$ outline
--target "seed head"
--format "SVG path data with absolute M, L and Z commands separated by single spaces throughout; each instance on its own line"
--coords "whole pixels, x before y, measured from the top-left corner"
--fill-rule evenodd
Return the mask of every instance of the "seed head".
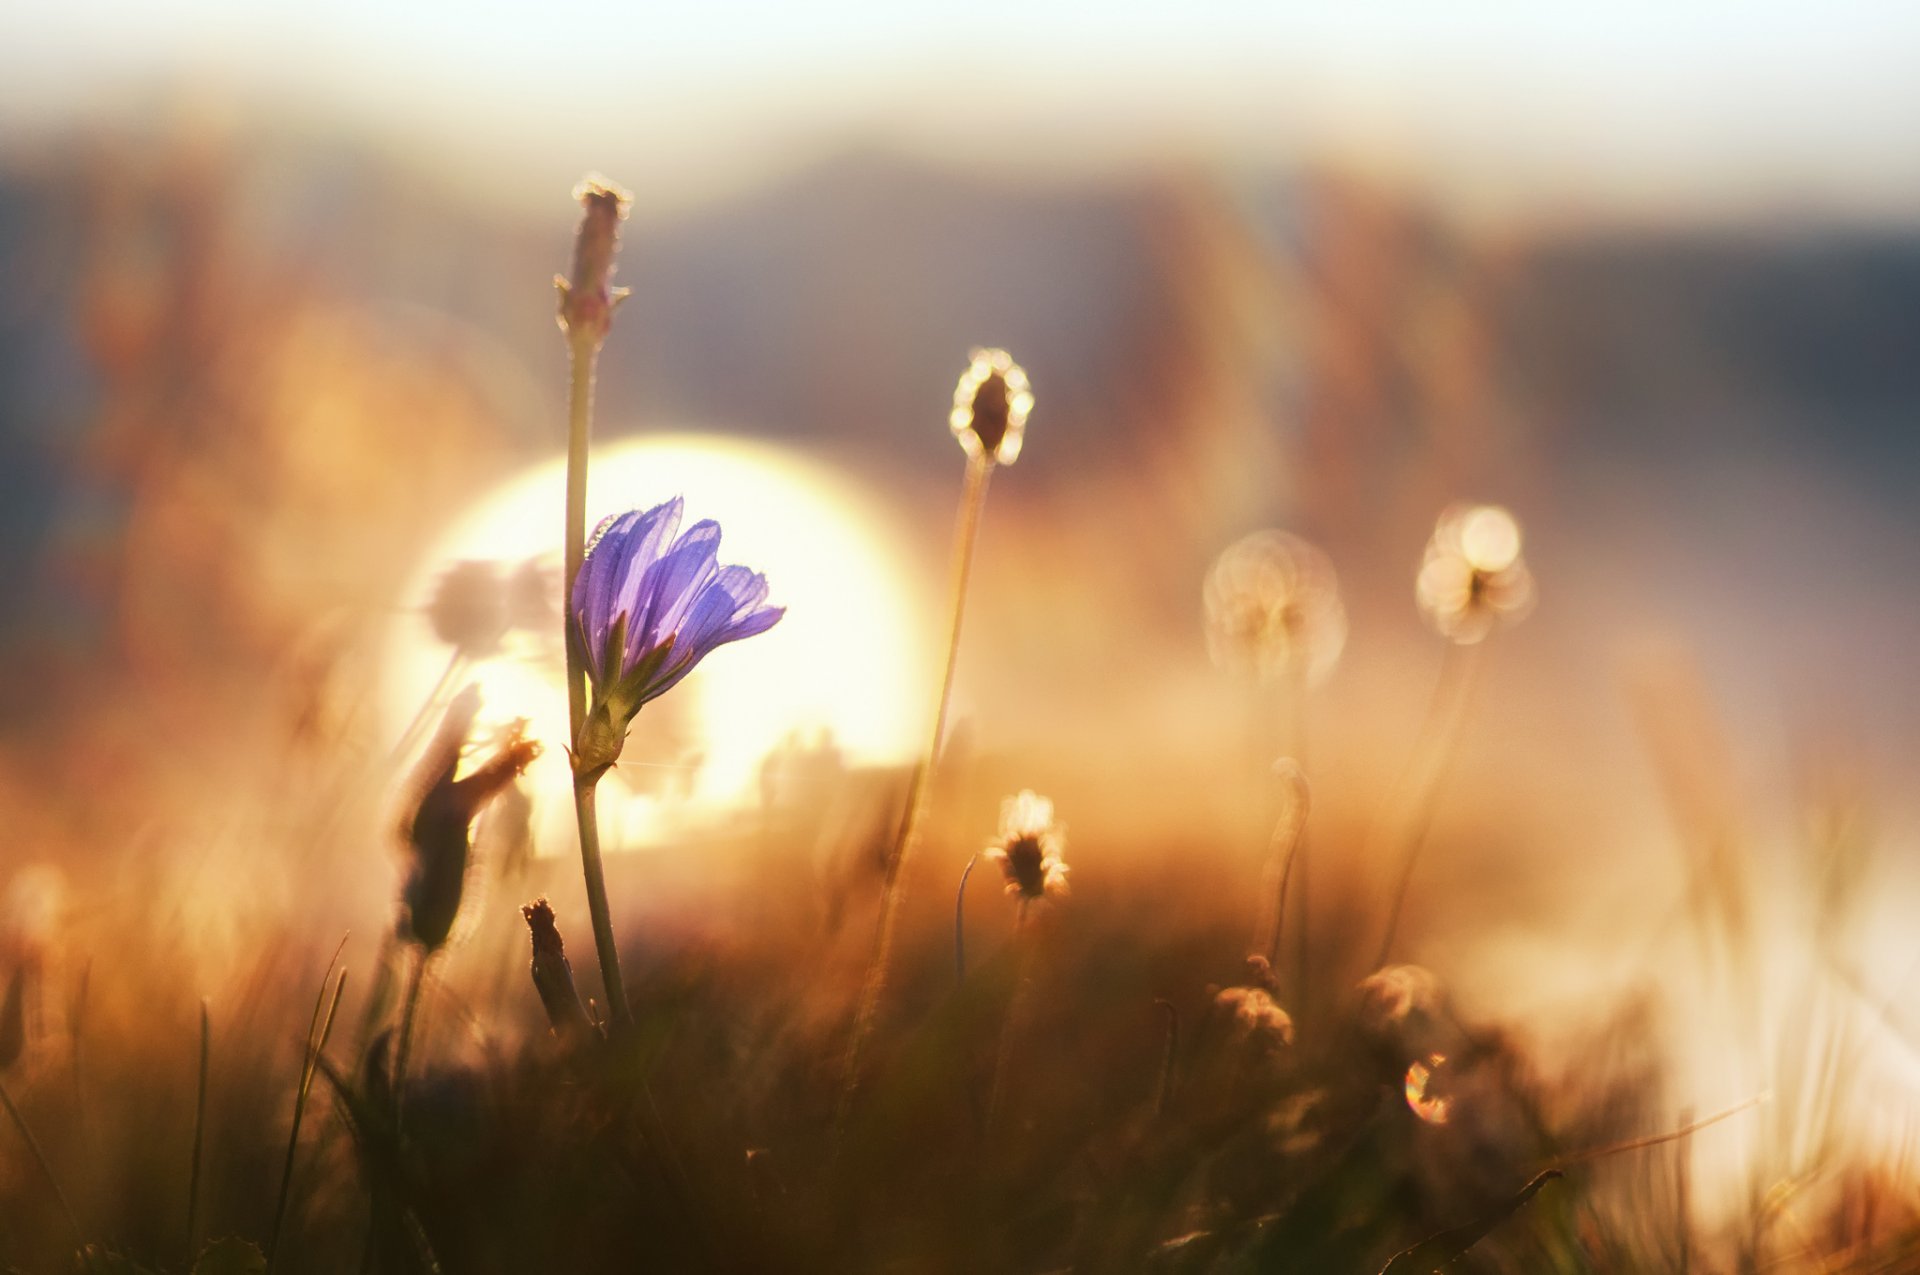
M 455 563 L 440 575 L 427 606 L 427 616 L 436 638 L 470 659 L 484 659 L 496 652 L 510 625 L 506 611 L 504 591 L 496 563 L 465 559 Z
M 571 1044 L 590 1035 L 592 1030 L 574 984 L 570 967 L 549 901 L 543 897 L 522 907 L 522 913 L 530 928 L 532 952 L 531 976 L 555 1035 Z
M 1052 802 L 1027 789 L 1003 802 L 998 837 L 985 851 L 985 857 L 998 863 L 1004 875 L 1007 894 L 1029 900 L 1068 894 L 1068 868 L 1063 859 L 1065 827 L 1054 820 Z
M 1534 607 L 1534 581 L 1523 558 L 1520 529 L 1508 510 L 1494 505 L 1460 505 L 1443 512 L 1428 543 L 1416 584 L 1417 603 L 1430 624 L 1443 636 L 1463 645 L 1480 642 L 1499 626 L 1520 620 Z
M 989 464 L 1013 464 L 1021 452 L 1026 424 L 1034 403 L 1027 375 L 1005 350 L 998 349 L 973 349 L 970 363 L 956 386 L 949 425 L 970 458 L 984 458 Z
M 1216 664 L 1267 683 L 1297 679 L 1316 685 L 1332 671 L 1346 640 L 1348 624 L 1332 563 L 1320 549 L 1289 533 L 1271 530 L 1253 533 L 1223 550 L 1207 574 L 1203 589 L 1209 653 Z

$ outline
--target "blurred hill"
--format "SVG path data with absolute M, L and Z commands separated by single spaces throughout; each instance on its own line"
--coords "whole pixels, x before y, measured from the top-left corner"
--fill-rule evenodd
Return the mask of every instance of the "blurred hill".
M 1686 526 L 1691 489 L 1729 462 L 1774 458 L 1883 511 L 1910 562 L 1920 525 L 1905 496 L 1920 476 L 1920 445 L 1906 423 L 1920 403 L 1920 231 L 1789 224 L 1662 232 L 1585 225 L 1475 239 L 1409 193 L 1322 168 L 1257 175 L 1172 167 L 1101 185 L 1024 186 L 878 151 L 852 151 L 792 174 L 694 218 L 634 221 L 619 279 L 634 289 L 602 368 L 606 433 L 685 422 L 805 443 L 896 483 L 943 482 L 951 458 L 940 417 L 960 355 L 972 344 L 1005 344 L 1033 370 L 1047 419 L 1022 480 L 1041 494 L 1068 483 L 1128 493 L 1134 521 L 1174 525 L 1197 544 L 1162 564 L 1182 591 L 1206 548 L 1242 527 L 1283 517 L 1340 544 L 1379 539 L 1382 526 L 1415 529 L 1460 490 L 1501 491 L 1575 509 L 1601 489 L 1646 495 L 1649 521 Z M 474 440 L 437 497 L 553 449 L 562 361 L 546 295 L 574 214 L 561 192 L 538 223 L 434 181 L 395 157 L 316 137 L 159 138 L 128 133 L 17 145 L 0 172 L 0 559 L 1 633 L 45 645 L 94 642 L 117 589 L 110 566 L 160 452 L 198 452 L 259 428 L 258 378 L 239 376 L 246 343 L 304 308 L 322 307 L 351 328 L 357 348 L 462 387 L 449 436 Z M 368 525 L 426 527 L 442 508 L 406 484 L 384 488 L 413 511 L 387 510 L 363 483 L 366 458 L 315 445 L 272 479 L 298 487 L 337 463 Z M 409 429 L 394 418 L 367 433 L 387 447 Z M 242 465 L 223 480 L 257 491 L 261 473 Z M 411 410 L 370 391 L 367 411 Z M 647 174 L 621 174 L 644 205 Z

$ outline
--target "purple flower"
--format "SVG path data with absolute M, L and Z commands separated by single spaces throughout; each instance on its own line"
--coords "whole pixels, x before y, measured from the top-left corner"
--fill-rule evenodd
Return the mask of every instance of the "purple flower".
M 721 645 L 766 631 L 782 617 L 785 608 L 764 606 L 769 589 L 764 576 L 743 566 L 717 564 L 721 527 L 712 520 L 699 521 L 676 537 L 684 502 L 677 497 L 649 510 L 629 512 L 603 520 L 592 537 L 571 595 L 572 638 L 578 643 L 593 687 L 595 713 L 603 713 L 617 740 L 638 708 L 676 686 L 708 654 Z

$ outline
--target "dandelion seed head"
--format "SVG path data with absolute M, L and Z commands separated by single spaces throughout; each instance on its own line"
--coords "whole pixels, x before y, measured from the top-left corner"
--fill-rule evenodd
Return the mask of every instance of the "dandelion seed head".
M 1068 894 L 1068 868 L 1063 859 L 1065 827 L 1054 819 L 1053 802 L 1026 789 L 1003 802 L 998 834 L 984 856 L 1000 865 L 1008 894 L 1027 900 Z
M 1416 599 L 1425 618 L 1442 635 L 1463 645 L 1479 642 L 1501 625 L 1519 621 L 1533 608 L 1534 582 L 1521 553 L 1523 540 L 1517 523 L 1506 509 L 1493 505 L 1460 506 L 1444 511 L 1428 543 L 1416 583 Z
M 465 559 L 447 568 L 440 576 L 425 611 L 436 638 L 468 658 L 486 658 L 497 651 L 510 626 L 505 593 L 496 563 Z
M 1209 570 L 1202 589 L 1209 654 L 1218 666 L 1267 682 L 1300 679 L 1310 685 L 1322 682 L 1335 666 L 1348 634 L 1347 619 L 1331 560 L 1315 546 L 1289 533 L 1270 529 L 1246 536 L 1223 551 Z
M 949 425 L 970 458 L 984 458 L 992 464 L 1013 464 L 1022 449 L 1025 427 L 1034 401 L 1027 375 L 1005 350 L 998 349 L 974 349 L 970 364 L 956 386 Z

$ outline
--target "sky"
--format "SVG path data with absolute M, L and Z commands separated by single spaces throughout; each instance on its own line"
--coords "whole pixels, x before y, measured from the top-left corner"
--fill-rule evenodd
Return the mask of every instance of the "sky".
M 1640 3 L 1581 5 L 1383 0 L 1362 5 L 1247 3 L 879 5 L 837 0 L 657 6 L 554 0 L 539 5 L 353 0 L 322 6 L 231 0 L 17 2 L 0 7 L 0 128 L 10 132 L 100 109 L 140 110 L 154 93 L 187 90 L 244 110 L 265 103 L 439 153 L 456 169 L 508 162 L 543 181 L 610 151 L 670 175 L 681 197 L 696 202 L 850 140 L 887 143 L 1067 174 L 1172 154 L 1254 163 L 1327 152 L 1408 176 L 1475 212 L 1538 214 L 1566 207 L 1623 212 L 1739 208 L 1904 219 L 1920 208 L 1920 6 L 1892 4 Z

